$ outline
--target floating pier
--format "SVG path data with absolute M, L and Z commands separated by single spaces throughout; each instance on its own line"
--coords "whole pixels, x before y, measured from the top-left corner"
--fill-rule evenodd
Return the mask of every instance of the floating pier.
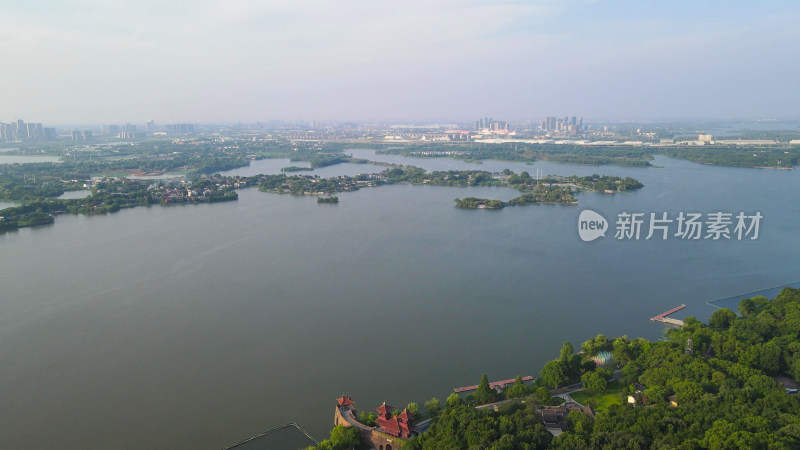
M 516 379 L 505 380 L 492 382 L 488 383 L 490 388 L 495 389 L 498 387 L 504 387 L 514 383 Z M 467 392 L 477 390 L 478 385 L 456 388 L 454 390 L 455 393 Z M 535 378 L 532 376 L 526 376 L 521 379 L 525 382 L 527 381 L 531 381 Z
M 671 325 L 679 326 L 683 326 L 684 322 L 682 320 L 666 317 L 686 307 L 683 303 L 682 305 L 678 306 L 658 315 L 651 318 L 650 321 L 656 321 L 664 323 Z

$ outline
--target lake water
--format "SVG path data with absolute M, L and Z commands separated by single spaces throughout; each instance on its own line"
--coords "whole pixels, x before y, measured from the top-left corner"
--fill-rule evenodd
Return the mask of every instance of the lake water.
M 163 174 L 155 175 L 127 175 L 126 178 L 140 180 L 151 180 L 155 181 L 164 180 L 172 180 L 186 177 L 185 176 L 185 172 L 182 171 L 178 172 L 168 172 Z
M 56 163 L 60 163 L 61 161 L 60 157 L 42 156 L 26 156 L 8 155 L 4 155 L 0 154 L 0 164 L 12 164 L 17 163 L 21 164 L 34 163 L 45 163 L 49 162 Z
M 247 166 L 221 172 L 220 174 L 226 176 L 252 176 L 260 174 L 271 175 L 282 173 L 281 169 L 289 166 L 304 167 L 310 167 L 310 163 L 303 161 L 292 162 L 288 159 L 263 159 L 253 161 Z M 371 164 L 352 164 L 348 163 L 318 168 L 310 171 L 290 172 L 286 172 L 286 176 L 299 175 L 316 175 L 324 178 L 343 175 L 352 176 L 359 174 L 372 173 L 376 173 L 385 169 L 386 167 Z
M 90 190 L 77 190 L 75 191 L 67 191 L 58 197 L 60 199 L 80 199 L 85 198 L 92 194 Z
M 105 216 L 58 216 L 55 225 L 0 234 L 0 395 L 0 448 L 220 448 L 292 420 L 322 439 L 332 426 L 334 399 L 347 392 L 366 411 L 385 401 L 396 406 L 448 395 L 454 387 L 475 384 L 484 372 L 493 380 L 536 374 L 545 362 L 556 357 L 563 341 L 580 342 L 598 333 L 658 338 L 664 329 L 647 318 L 685 302 L 689 306 L 679 315 L 706 318 L 713 309 L 705 301 L 798 281 L 800 238 L 798 233 L 800 172 L 712 167 L 659 157 L 654 163 L 664 168 L 585 167 L 539 163 L 532 165 L 489 162 L 477 165 L 446 159 L 401 159 L 406 163 L 432 168 L 543 170 L 544 174 L 605 174 L 637 177 L 646 187 L 629 195 L 579 194 L 580 206 L 537 205 L 492 211 L 455 209 L 453 198 L 469 196 L 509 199 L 519 194 L 509 188 L 392 185 L 339 194 L 339 205 L 316 204 L 316 198 L 262 193 L 255 188 L 240 190 L 239 201 L 214 204 L 136 208 Z M 764 217 L 759 240 L 715 242 L 670 240 L 615 241 L 611 236 L 588 245 L 577 238 L 577 215 L 586 206 L 612 219 L 620 212 L 761 212 Z

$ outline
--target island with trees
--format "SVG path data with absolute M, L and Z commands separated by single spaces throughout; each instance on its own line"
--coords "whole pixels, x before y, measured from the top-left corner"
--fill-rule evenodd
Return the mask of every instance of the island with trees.
M 574 176 L 564 177 L 551 175 L 538 181 L 524 171 L 518 175 L 509 170 L 498 173 L 474 170 L 462 171 L 439 171 L 427 172 L 423 169 L 411 166 L 388 168 L 377 174 L 324 178 L 300 175 L 288 176 L 283 174 L 260 176 L 259 189 L 264 192 L 301 195 L 329 195 L 339 192 L 354 191 L 364 187 L 371 187 L 396 183 L 407 183 L 419 185 L 452 186 L 464 187 L 479 186 L 512 187 L 520 191 L 522 195 L 506 202 L 498 200 L 470 197 L 455 200 L 458 207 L 465 208 L 477 208 L 498 209 L 508 206 L 520 206 L 540 203 L 577 205 L 573 192 L 587 190 L 611 193 L 636 190 L 643 186 L 639 181 L 629 177 L 625 178 L 595 175 L 583 177 Z
M 501 181 L 499 185 L 517 188 L 523 194 L 506 202 L 482 198 L 469 197 L 455 200 L 457 207 L 471 209 L 498 209 L 508 206 L 521 206 L 533 204 L 556 204 L 574 205 L 578 202 L 573 193 L 585 190 L 611 194 L 618 192 L 625 192 L 639 189 L 644 186 L 639 181 L 629 177 L 602 176 L 596 174 L 584 177 L 574 176 L 565 177 L 551 175 L 539 180 L 534 179 L 525 171 L 518 175 L 506 169 L 499 178 Z
M 192 180 L 170 181 L 165 180 L 155 181 L 121 178 L 101 178 L 86 185 L 90 186 L 89 195 L 83 198 L 69 199 L 24 196 L 25 202 L 21 205 L 0 210 L 0 231 L 7 231 L 30 226 L 50 224 L 54 222 L 54 216 L 65 213 L 93 215 L 112 213 L 127 208 L 160 204 L 165 205 L 209 203 L 238 200 L 238 195 L 235 188 L 245 186 L 227 177 L 214 176 L 208 177 L 203 176 Z
M 596 143 L 583 143 L 469 142 L 439 142 L 417 144 L 397 145 L 377 144 L 370 147 L 376 149 L 379 153 L 400 155 L 414 157 L 446 157 L 472 161 L 495 160 L 532 163 L 538 161 L 545 161 L 557 163 L 589 165 L 615 165 L 629 167 L 648 167 L 656 154 L 706 164 L 733 167 L 764 168 L 792 168 L 800 163 L 800 147 L 789 145 L 785 142 L 769 146 L 748 146 L 725 144 L 656 146 L 652 145 L 604 145 Z
M 312 171 L 315 169 L 311 167 L 293 166 L 289 166 L 287 167 L 281 168 L 281 172 L 297 172 L 308 171 Z
M 378 163 L 389 167 L 379 173 L 323 178 L 312 175 L 286 174 L 307 169 L 291 165 L 275 175 L 235 176 L 219 176 L 216 172 L 244 166 L 257 159 L 283 157 L 295 161 L 308 161 L 312 168 L 344 163 L 365 163 L 369 161 L 351 157 L 343 153 L 344 144 L 338 143 L 236 140 L 231 142 L 197 138 L 166 141 L 152 141 L 101 145 L 91 148 L 63 146 L 58 150 L 62 163 L 0 164 L 0 200 L 13 202 L 19 205 L 0 211 L 0 231 L 53 223 L 57 214 L 105 214 L 136 206 L 208 203 L 238 199 L 237 189 L 255 185 L 263 192 L 331 197 L 337 193 L 396 183 L 460 187 L 483 186 L 511 187 L 520 191 L 522 195 L 507 202 L 470 197 L 455 200 L 458 207 L 498 209 L 506 206 L 542 203 L 575 204 L 574 192 L 589 190 L 601 192 L 624 192 L 640 188 L 642 184 L 633 179 L 595 175 L 588 177 L 567 177 L 549 176 L 535 180 L 525 171 L 517 174 L 508 170 L 499 173 L 477 170 L 428 172 L 418 167 Z M 87 190 L 86 198 L 57 198 L 67 191 Z M 43 149 L 24 147 L 8 153 L 35 154 Z M 166 174 L 181 177 L 164 179 Z M 332 200 L 321 200 L 320 203 L 336 203 Z
M 137 206 L 208 203 L 238 199 L 237 189 L 256 185 L 263 192 L 285 194 L 322 196 L 318 203 L 339 203 L 334 194 L 390 184 L 403 183 L 422 185 L 467 187 L 476 186 L 510 187 L 520 191 L 521 195 L 508 201 L 474 198 L 456 199 L 457 207 L 498 209 L 507 206 L 518 206 L 534 204 L 578 204 L 573 192 L 585 190 L 613 193 L 640 189 L 643 185 L 635 179 L 600 175 L 563 177 L 551 175 L 537 180 L 524 171 L 518 174 L 508 170 L 497 173 L 476 170 L 428 172 L 421 168 L 410 166 L 391 166 L 379 173 L 324 178 L 314 175 L 289 175 L 285 173 L 244 177 L 201 174 L 187 175 L 180 179 L 155 179 L 119 177 L 95 177 L 79 171 L 88 169 L 81 164 L 75 167 L 66 163 L 58 164 L 47 163 L 30 165 L 24 169 L 20 165 L 0 166 L 0 199 L 18 202 L 22 205 L 0 210 L 0 230 L 6 231 L 22 227 L 53 223 L 52 216 L 62 213 L 83 214 L 103 214 Z M 87 189 L 91 195 L 80 199 L 57 199 L 67 190 Z M 200 167 L 210 167 L 201 162 Z M 192 174 L 198 169 L 189 169 Z M 29 176 L 25 169 L 33 173 Z

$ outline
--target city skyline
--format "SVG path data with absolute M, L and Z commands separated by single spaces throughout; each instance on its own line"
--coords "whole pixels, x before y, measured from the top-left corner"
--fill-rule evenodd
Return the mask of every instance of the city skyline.
M 30 116 L 51 124 L 141 123 L 252 122 L 261 120 L 446 121 L 474 122 L 475 117 L 503 117 L 506 121 L 532 120 L 579 111 L 589 120 L 625 120 L 798 118 L 800 61 L 793 57 L 800 32 L 794 24 L 800 15 L 800 5 L 793 2 L 671 2 L 667 4 L 594 1 L 473 2 L 411 1 L 399 6 L 357 0 L 334 4 L 318 1 L 288 2 L 227 1 L 110 3 L 84 0 L 65 5 L 54 1 L 0 6 L 5 22 L 0 34 L 0 57 L 7 63 L 0 93 L 0 122 Z

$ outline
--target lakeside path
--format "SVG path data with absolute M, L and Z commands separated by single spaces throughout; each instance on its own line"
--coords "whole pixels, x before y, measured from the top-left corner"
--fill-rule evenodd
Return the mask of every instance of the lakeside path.
M 550 390 L 550 395 L 556 397 L 561 397 L 568 401 L 572 401 L 576 403 L 581 404 L 571 398 L 569 394 L 583 389 L 583 383 L 579 382 L 574 384 L 559 388 Z M 476 409 L 482 409 L 491 408 L 493 409 L 502 405 L 517 402 L 524 401 L 522 397 L 515 399 L 509 399 L 477 406 Z M 613 372 L 613 379 L 620 379 L 622 375 L 621 370 L 617 370 Z

